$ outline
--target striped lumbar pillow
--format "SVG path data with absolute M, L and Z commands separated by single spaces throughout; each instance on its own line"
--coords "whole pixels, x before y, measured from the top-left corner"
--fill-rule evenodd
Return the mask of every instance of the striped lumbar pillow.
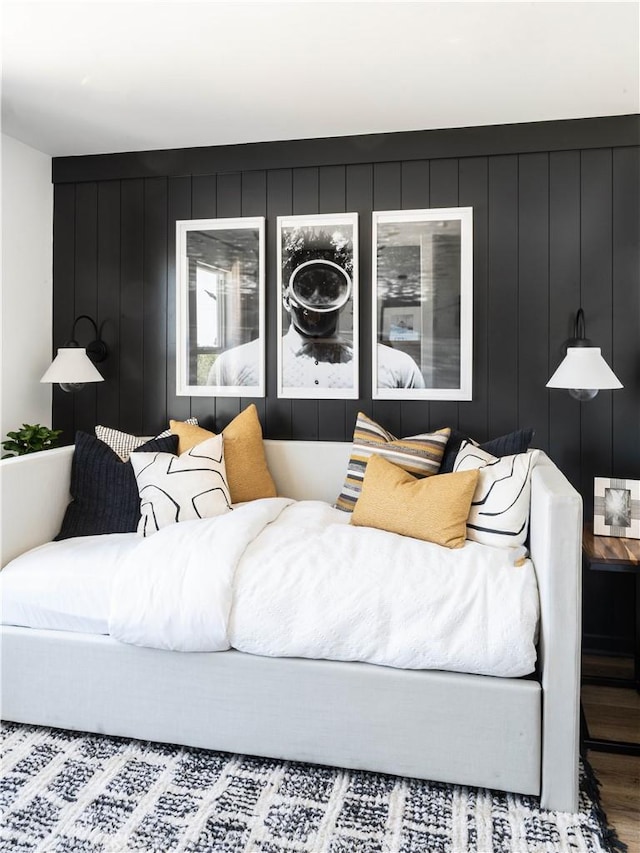
M 98 424 L 95 428 L 95 434 L 97 438 L 109 446 L 120 458 L 124 463 L 128 460 L 131 453 L 151 439 L 149 437 L 137 436 L 112 428 L 106 427 Z M 154 437 L 157 439 L 165 438 L 173 434 L 169 428 Z M 197 425 L 198 421 L 197 418 L 191 418 L 184 422 L 187 423 Z
M 477 469 L 480 473 L 467 522 L 467 539 L 484 544 L 500 547 L 509 547 L 523 545 L 527 538 L 530 503 L 530 484 L 531 472 L 538 459 L 539 450 L 530 450 L 524 453 L 498 458 L 464 440 L 456 457 L 454 472 Z
M 147 453 L 139 451 L 131 454 L 130 460 L 134 470 L 140 499 L 140 519 L 137 532 L 147 537 L 167 525 L 179 522 L 214 517 L 232 509 L 223 453 L 223 436 L 219 435 L 204 441 L 179 456 L 166 453 Z
M 368 460 L 374 454 L 379 455 L 418 478 L 437 474 L 450 433 L 449 427 L 437 431 L 399 439 L 361 412 L 358 412 L 353 438 L 353 446 L 345 480 L 341 492 L 336 501 L 335 508 L 351 513 L 362 489 L 362 484 Z

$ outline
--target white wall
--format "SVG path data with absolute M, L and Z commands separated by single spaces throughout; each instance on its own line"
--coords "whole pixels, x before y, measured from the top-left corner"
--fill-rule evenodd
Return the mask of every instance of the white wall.
M 7 432 L 20 427 L 22 423 L 39 423 L 51 427 L 51 386 L 39 383 L 40 378 L 52 360 L 52 248 L 53 226 L 53 187 L 51 181 L 51 157 L 36 150 L 3 133 L 1 139 L 1 188 L 2 278 L 1 291 L 2 313 L 2 333 L 0 371 L 0 424 L 3 441 Z

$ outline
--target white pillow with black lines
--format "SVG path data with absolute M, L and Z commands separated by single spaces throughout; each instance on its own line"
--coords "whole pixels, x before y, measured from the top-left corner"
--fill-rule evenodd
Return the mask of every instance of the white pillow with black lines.
M 232 508 L 223 453 L 223 435 L 219 434 L 202 442 L 179 456 L 161 452 L 143 452 L 133 453 L 130 458 L 136 477 L 140 499 L 141 517 L 138 526 L 138 533 L 148 537 L 167 525 L 184 521 L 214 517 L 227 512 Z
M 480 473 L 467 522 L 466 538 L 480 543 L 500 547 L 511 547 L 523 545 L 527 538 L 530 509 L 530 486 L 531 472 L 539 457 L 540 450 L 530 450 L 524 453 L 498 458 L 463 440 L 454 465 L 454 472 L 475 469 L 479 469 Z

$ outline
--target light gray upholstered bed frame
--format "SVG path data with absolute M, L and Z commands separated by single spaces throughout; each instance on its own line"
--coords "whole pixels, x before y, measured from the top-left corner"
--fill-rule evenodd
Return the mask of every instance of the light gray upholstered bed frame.
M 582 508 L 580 496 L 545 455 L 533 471 L 530 543 L 540 591 L 539 679 L 510 679 L 434 671 L 407 671 L 359 663 L 260 657 L 233 651 L 218 653 L 170 652 L 121 644 L 106 636 L 2 626 L 1 712 L 4 719 L 29 723 L 391 773 L 541 796 L 543 808 L 577 811 L 581 584 L 580 563 Z M 68 447 L 2 461 L 2 565 L 25 550 L 50 540 L 58 531 L 69 495 L 72 448 Z M 334 501 L 344 477 L 350 443 L 266 441 L 267 460 L 281 495 Z

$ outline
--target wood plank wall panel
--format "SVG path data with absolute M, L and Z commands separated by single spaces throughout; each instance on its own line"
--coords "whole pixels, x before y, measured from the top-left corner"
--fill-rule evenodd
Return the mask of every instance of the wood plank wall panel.
M 156 432 L 171 418 L 198 417 L 204 426 L 218 430 L 250 402 L 256 403 L 267 438 L 350 439 L 357 411 L 365 411 L 399 436 L 452 425 L 482 441 L 519 427 L 534 426 L 537 445 L 547 450 L 585 497 L 587 515 L 591 512 L 593 475 L 640 478 L 640 359 L 638 351 L 640 307 L 639 229 L 640 165 L 637 126 L 620 118 L 530 126 L 524 136 L 522 127 L 451 131 L 366 139 L 353 138 L 170 152 L 165 157 L 129 155 L 54 161 L 54 187 L 54 349 L 67 341 L 75 315 L 86 312 L 96 317 L 112 353 L 101 369 L 107 381 L 74 396 L 53 388 L 53 421 L 69 444 L 77 427 L 91 429 L 95 421 L 141 434 Z M 371 400 L 372 292 L 371 211 L 458 206 L 474 207 L 474 391 L 472 401 L 395 403 Z M 262 399 L 175 396 L 175 223 L 177 219 L 265 215 L 266 219 L 267 396 Z M 356 211 L 359 215 L 360 397 L 349 401 L 278 400 L 276 390 L 277 315 L 276 222 L 279 215 Z M 626 386 L 622 391 L 601 393 L 592 403 L 580 405 L 562 391 L 549 391 L 544 384 L 561 359 L 561 344 L 571 335 L 575 313 L 582 304 L 589 333 Z M 631 647 L 625 588 L 600 577 L 586 585 L 585 622 L 591 646 L 606 649 Z M 77 329 L 82 343 L 90 329 Z
M 580 285 L 580 157 L 577 151 L 555 152 L 550 155 L 549 248 L 549 350 L 550 376 L 563 358 L 562 343 L 573 335 L 574 318 L 581 302 Z M 563 460 L 563 472 L 576 487 L 580 481 L 580 445 L 581 407 L 563 391 L 555 389 L 549 391 L 549 445 L 552 458 Z
M 120 296 L 121 292 L 120 269 L 120 253 L 121 231 L 120 218 L 121 198 L 119 181 L 105 181 L 98 184 L 97 311 L 96 321 L 101 329 L 102 337 L 109 350 L 109 355 L 98 367 L 105 380 L 97 385 L 96 422 L 105 425 L 117 424 L 120 420 L 119 374 L 120 330 Z M 162 367 L 165 363 L 163 334 L 162 341 Z M 160 299 L 159 311 L 163 309 L 165 301 Z
M 518 393 L 518 424 L 536 423 L 535 447 L 549 451 L 549 392 L 545 386 L 550 376 L 549 353 L 549 183 L 548 154 L 525 154 L 519 158 L 518 187 L 518 308 L 517 329 L 519 354 L 517 383 Z
M 163 178 L 146 178 L 144 182 L 144 233 L 143 256 L 143 374 L 144 378 L 143 393 L 143 431 L 145 435 L 154 435 L 166 429 L 167 393 L 166 344 L 167 307 L 167 272 L 166 257 L 168 233 L 167 210 L 167 180 Z
M 517 420 L 518 382 L 518 343 L 517 339 L 518 289 L 518 158 L 513 155 L 494 157 L 489 159 L 489 214 L 488 253 L 489 292 L 488 313 L 488 374 L 490 378 L 488 416 L 488 432 L 494 436 L 504 434 Z
M 132 179 L 121 182 L 121 205 L 120 306 L 121 310 L 119 354 L 113 353 L 120 361 L 120 418 L 117 427 L 125 431 L 143 435 L 144 415 L 143 411 L 144 385 L 143 367 L 144 363 L 143 337 L 144 289 L 144 259 L 143 252 L 144 230 L 144 180 Z M 171 358 L 168 351 L 167 359 Z
M 95 320 L 97 315 L 97 185 L 94 181 L 78 185 L 76 189 L 74 311 L 76 316 L 87 315 Z M 88 383 L 81 392 L 73 395 L 75 407 L 75 428 L 87 432 L 93 432 L 96 421 L 96 383 Z M 91 322 L 82 319 L 76 326 L 75 338 L 81 346 L 86 345 L 93 340 L 94 334 Z
M 56 356 L 57 349 L 68 341 L 75 315 L 74 300 L 75 256 L 75 206 L 76 184 L 59 184 L 54 187 L 54 197 L 53 274 L 55 290 L 53 304 L 53 337 L 52 358 Z M 70 444 L 74 442 L 75 426 L 74 400 L 55 383 L 52 388 L 52 428 L 61 429 L 60 444 Z
M 191 218 L 192 190 L 191 177 L 177 177 L 168 179 L 166 260 L 167 266 L 166 329 L 166 363 L 167 421 L 172 419 L 185 421 L 191 414 L 191 398 L 176 395 L 176 225 L 177 221 Z

